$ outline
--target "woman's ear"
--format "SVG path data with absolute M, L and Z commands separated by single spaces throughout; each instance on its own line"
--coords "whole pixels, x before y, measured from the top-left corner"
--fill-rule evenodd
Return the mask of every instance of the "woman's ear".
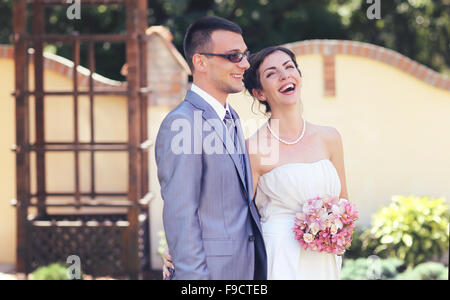
M 194 67 L 195 70 L 200 72 L 204 72 L 206 69 L 206 65 L 207 63 L 204 56 L 197 53 L 193 55 L 192 60 Z
M 267 101 L 267 99 L 263 91 L 258 89 L 253 89 L 252 92 L 256 99 L 258 99 L 260 101 Z

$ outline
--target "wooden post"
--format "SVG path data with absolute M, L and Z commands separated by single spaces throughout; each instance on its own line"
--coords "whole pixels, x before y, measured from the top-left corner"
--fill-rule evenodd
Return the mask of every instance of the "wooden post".
M 141 124 L 140 126 L 141 132 L 140 142 L 142 143 L 148 140 L 148 109 L 149 93 L 140 93 L 140 102 Z M 148 84 L 147 73 L 147 39 L 141 38 L 139 42 L 139 55 L 140 77 L 140 88 L 146 88 Z M 142 188 L 140 197 L 143 198 L 149 191 L 149 152 L 150 146 L 142 151 L 141 177 L 142 181 Z M 148 27 L 147 16 L 148 7 L 147 1 L 139 1 L 139 32 L 143 38 Z
M 94 91 L 94 84 L 93 75 L 95 72 L 95 55 L 94 51 L 95 49 L 95 45 L 94 41 L 90 41 L 88 50 L 90 75 L 89 78 L 89 91 L 92 92 Z M 90 137 L 91 145 L 95 145 L 95 135 L 94 112 L 94 95 L 90 93 L 89 97 L 90 109 Z M 93 150 L 91 153 L 91 198 L 94 199 L 96 191 L 95 184 L 95 153 Z
M 27 216 L 30 190 L 29 153 L 24 149 L 28 146 L 29 136 L 29 117 L 28 96 L 25 90 L 28 86 L 27 70 L 28 66 L 27 59 L 27 42 L 23 37 L 26 33 L 26 11 L 27 0 L 15 0 L 13 6 L 14 49 L 15 67 L 16 125 L 16 143 L 17 147 L 16 158 L 17 212 L 17 247 L 16 270 L 20 273 L 27 273 L 28 250 L 27 247 Z
M 73 98 L 74 120 L 74 145 L 77 146 L 79 145 L 79 120 L 78 97 L 78 73 L 77 69 L 80 63 L 80 39 L 75 39 L 73 46 L 74 46 L 73 53 L 74 68 L 73 69 Z M 75 163 L 75 200 L 78 205 L 81 201 L 80 196 L 80 170 L 79 155 L 79 151 L 74 151 Z M 81 207 L 77 206 L 77 210 Z M 77 35 L 77 33 L 74 34 Z
M 126 54 L 128 66 L 128 87 L 129 91 L 128 104 L 128 136 L 130 149 L 129 152 L 129 199 L 133 204 L 128 213 L 128 219 L 129 225 L 125 239 L 126 269 L 130 279 L 138 279 L 139 275 L 138 235 L 139 225 L 138 221 L 139 213 L 138 201 L 141 193 L 141 175 L 140 169 L 141 163 L 141 151 L 139 150 L 141 134 L 140 129 L 139 80 L 140 69 L 139 62 L 139 13 L 138 0 L 126 0 L 126 23 L 127 33 Z
M 36 139 L 35 143 L 37 146 L 41 146 L 45 144 L 44 99 L 43 91 L 44 89 L 44 69 L 43 46 L 43 42 L 40 40 L 35 40 L 33 44 L 34 50 L 34 61 L 35 93 L 35 123 Z M 46 199 L 45 195 L 46 191 L 45 168 L 45 152 L 37 152 L 36 155 L 37 192 L 38 210 L 38 216 L 44 216 L 47 214 L 45 204 Z M 34 35 L 40 35 L 44 34 L 44 5 L 41 0 L 36 0 L 33 4 L 32 8 L 33 12 L 32 30 Z

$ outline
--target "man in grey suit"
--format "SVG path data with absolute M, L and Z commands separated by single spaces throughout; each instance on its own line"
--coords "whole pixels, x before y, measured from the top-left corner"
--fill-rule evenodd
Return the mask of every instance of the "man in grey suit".
M 238 116 L 228 103 L 227 98 L 230 93 L 236 93 L 243 90 L 243 73 L 249 68 L 247 47 L 242 37 L 242 29 L 234 23 L 218 17 L 205 17 L 192 24 L 187 30 L 184 41 L 184 52 L 193 74 L 193 83 L 184 101 L 168 114 L 162 123 L 156 141 L 156 159 L 162 197 L 164 201 L 163 220 L 169 250 L 175 270 L 173 279 L 190 279 L 237 280 L 266 279 L 267 266 L 266 253 L 257 210 L 252 197 L 253 186 L 248 154 Z

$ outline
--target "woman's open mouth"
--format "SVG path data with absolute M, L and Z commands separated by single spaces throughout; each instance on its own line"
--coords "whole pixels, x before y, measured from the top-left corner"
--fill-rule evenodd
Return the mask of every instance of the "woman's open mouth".
M 286 95 L 290 95 L 295 91 L 296 87 L 297 86 L 293 83 L 289 83 L 284 85 L 279 89 L 279 92 Z

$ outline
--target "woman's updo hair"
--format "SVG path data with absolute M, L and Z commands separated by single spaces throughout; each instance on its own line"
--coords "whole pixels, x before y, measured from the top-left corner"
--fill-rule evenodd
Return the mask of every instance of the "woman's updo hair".
M 298 71 L 301 77 L 301 72 L 298 68 L 295 55 L 292 51 L 284 47 L 277 46 L 275 47 L 268 47 L 263 49 L 256 53 L 251 55 L 248 59 L 250 66 L 245 72 L 243 81 L 246 89 L 251 94 L 254 99 L 258 100 L 259 103 L 265 106 L 265 113 L 270 113 L 271 109 L 269 103 L 266 101 L 261 101 L 257 99 L 253 93 L 254 89 L 258 90 L 262 89 L 259 72 L 259 68 L 260 66 L 267 56 L 277 51 L 281 51 L 289 55 Z

